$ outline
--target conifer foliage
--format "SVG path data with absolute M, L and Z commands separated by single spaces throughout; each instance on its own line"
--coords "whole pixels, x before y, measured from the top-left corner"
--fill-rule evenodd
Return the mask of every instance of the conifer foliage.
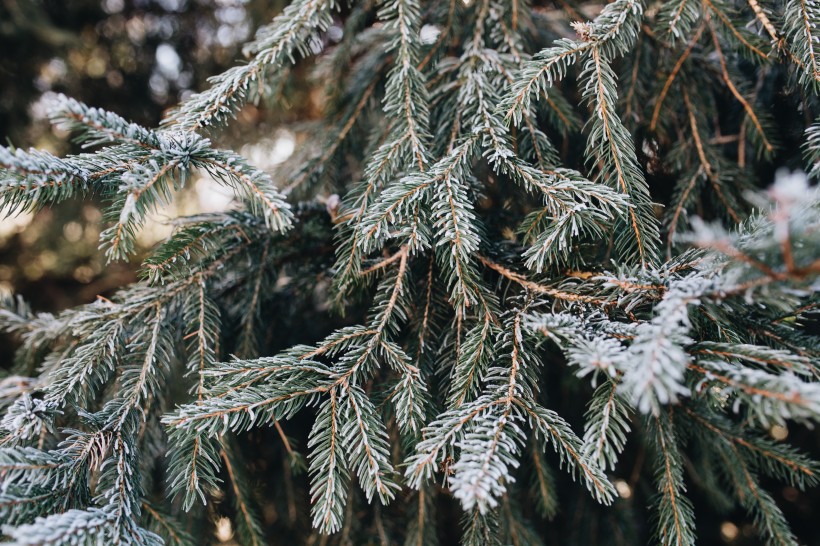
M 175 230 L 141 264 L 142 280 L 107 298 L 57 314 L 33 313 L 22 300 L 7 297 L 0 307 L 0 327 L 21 341 L 11 376 L 3 381 L 0 447 L 0 519 L 12 544 L 204 544 L 213 537 L 214 506 L 229 497 L 235 538 L 241 545 L 290 544 L 325 534 L 332 543 L 435 544 L 442 536 L 436 508 L 451 503 L 461 509 L 463 544 L 540 544 L 551 519 L 578 490 L 603 507 L 589 514 L 622 514 L 615 479 L 627 476 L 655 495 L 639 518 L 648 528 L 607 534 L 607 541 L 686 546 L 699 537 L 691 491 L 700 487 L 725 506 L 744 509 L 767 544 L 798 544 L 764 477 L 802 489 L 817 485 L 820 465 L 809 455 L 768 435 L 769 426 L 820 423 L 820 344 L 811 331 L 820 301 L 820 194 L 809 181 L 820 173 L 820 9 L 813 0 L 549 2 L 536 6 L 522 0 L 394 0 L 340 4 L 332 0 L 294 0 L 244 48 L 249 60 L 211 79 L 211 87 L 181 104 L 156 130 L 61 96 L 50 106 L 53 122 L 70 130 L 89 152 L 59 158 L 44 151 L 0 147 L 0 196 L 4 216 L 94 194 L 108 201 L 100 247 L 111 262 L 134 256 L 138 230 L 199 170 L 233 190 L 238 206 L 230 212 L 175 219 Z M 278 100 L 293 63 L 311 67 L 326 84 L 324 114 L 291 160 L 270 174 L 211 141 L 246 103 Z M 267 354 L 264 334 L 282 326 L 289 304 L 318 296 L 337 326 L 321 338 Z M 282 465 L 260 472 L 242 440 L 259 429 L 275 430 Z M 268 480 L 296 513 L 269 518 L 254 484 Z M 574 410 L 558 412 L 561 388 L 573 391 Z M 630 448 L 645 455 L 645 462 L 624 468 L 622 457 Z M 772 185 L 760 175 L 781 164 L 810 173 L 779 171 Z M 335 44 L 328 38 L 331 25 L 344 30 Z M 791 113 L 775 124 L 775 107 Z

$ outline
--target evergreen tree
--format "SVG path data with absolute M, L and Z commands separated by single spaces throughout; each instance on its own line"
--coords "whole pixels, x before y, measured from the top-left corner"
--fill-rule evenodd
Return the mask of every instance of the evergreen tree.
M 213 536 L 214 505 L 226 497 L 239 544 L 335 543 L 444 544 L 454 536 L 437 517 L 442 506 L 460 506 L 462 544 L 542 544 L 547 532 L 571 543 L 691 545 L 698 538 L 692 492 L 705 491 L 716 509 L 745 509 L 766 544 L 797 544 L 798 540 L 763 481 L 772 478 L 800 489 L 816 486 L 820 467 L 810 456 L 768 434 L 769 427 L 820 422 L 820 343 L 812 331 L 820 298 L 820 192 L 808 184 L 820 171 L 820 64 L 820 8 L 811 0 L 780 2 L 714 0 L 531 5 L 518 0 L 337 2 L 295 0 L 245 47 L 247 61 L 211 79 L 211 87 L 181 104 L 154 130 L 62 96 L 52 104 L 51 118 L 93 151 L 60 158 L 43 151 L 0 147 L 0 197 L 5 215 L 97 193 L 109 200 L 100 247 L 111 262 L 134 256 L 139 228 L 199 170 L 233 190 L 240 206 L 230 212 L 175 219 L 175 231 L 143 261 L 142 280 L 107 298 L 54 315 L 34 312 L 10 296 L 0 306 L 0 326 L 21 340 L 11 376 L 3 380 L 0 449 L 0 515 L 5 536 L 15 544 L 204 544 Z M 292 160 L 273 173 L 266 173 L 208 139 L 251 100 L 279 106 L 291 64 L 314 68 L 325 99 L 323 116 Z M 334 327 L 303 345 L 296 315 L 317 299 Z M 272 460 L 260 460 L 248 439 L 260 429 L 275 431 Z M 568 529 L 548 523 L 574 497 L 581 524 Z M 653 491 L 647 512 L 618 498 Z M 810 173 L 779 171 L 768 190 L 772 168 L 783 165 Z M 257 502 L 266 486 L 273 516 Z M 284 349 L 269 354 L 271 334 Z M 331 26 L 343 37 L 329 47 Z

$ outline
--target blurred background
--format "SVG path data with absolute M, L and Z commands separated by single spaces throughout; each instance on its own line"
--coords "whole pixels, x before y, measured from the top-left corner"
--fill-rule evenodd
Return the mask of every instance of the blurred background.
M 0 138 L 3 144 L 44 149 L 59 155 L 80 152 L 68 135 L 52 127 L 45 117 L 44 103 L 53 93 L 64 93 L 93 106 L 110 110 L 147 127 L 155 127 L 169 108 L 207 85 L 207 78 L 230 67 L 241 57 L 241 47 L 257 26 L 268 21 L 285 6 L 286 0 L 0 0 Z M 49 209 L 0 220 L 0 290 L 22 295 L 36 311 L 55 311 L 91 301 L 135 280 L 139 259 L 107 265 L 97 250 L 101 216 L 100 203 L 92 199 L 70 201 Z M 237 150 L 258 167 L 268 169 L 288 159 L 299 142 L 299 126 L 320 114 L 321 93 L 311 90 L 321 86 L 307 84 L 304 62 L 288 78 L 287 102 L 268 109 L 264 105 L 244 107 L 238 120 L 218 135 L 219 145 Z M 167 220 L 183 214 L 221 210 L 231 206 L 230 195 L 206 178 L 195 179 L 166 211 L 161 209 L 139 236 L 145 250 L 170 232 Z M 754 531 L 742 511 L 713 515 L 694 490 L 701 544 L 759 545 Z M 820 505 L 819 491 L 803 492 L 773 481 L 769 486 L 799 537 L 807 544 L 820 544 L 820 534 L 813 516 Z M 815 454 L 820 453 L 820 438 L 816 432 L 797 428 L 772 431 Z M 597 509 L 583 501 L 567 503 L 557 525 L 572 527 L 572 512 Z M 14 346 L 11 339 L 0 335 L 0 362 L 9 363 Z M 230 542 L 232 534 L 229 520 L 221 518 L 215 542 Z M 630 484 L 623 480 L 615 483 L 626 502 L 633 494 Z M 456 527 L 457 509 L 442 517 L 444 525 Z

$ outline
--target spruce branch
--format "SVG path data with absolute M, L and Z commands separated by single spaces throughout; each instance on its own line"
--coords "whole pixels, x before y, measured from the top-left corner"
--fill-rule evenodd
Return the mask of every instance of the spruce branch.
M 560 512 L 571 480 L 581 487 L 576 528 L 565 540 L 579 542 L 611 532 L 614 542 L 637 544 L 653 531 L 657 543 L 680 546 L 696 543 L 695 517 L 686 488 L 702 490 L 720 509 L 743 508 L 765 541 L 790 545 L 798 541 L 764 482 L 773 479 L 805 492 L 818 484 L 815 454 L 774 438 L 772 428 L 820 422 L 816 334 L 820 193 L 807 184 L 820 170 L 820 132 L 813 94 L 814 2 L 789 1 L 781 19 L 766 2 L 674 1 L 651 7 L 633 0 L 534 8 L 528 2 L 387 0 L 341 8 L 330 0 L 294 0 L 245 47 L 248 61 L 212 79 L 212 87 L 179 105 L 157 129 L 59 95 L 49 105 L 52 122 L 72 132 L 85 153 L 63 156 L 0 146 L 0 200 L 4 216 L 99 194 L 106 203 L 103 247 L 112 261 L 141 253 L 137 235 L 197 172 L 232 190 L 238 209 L 173 219 L 171 234 L 146 253 L 138 281 L 96 301 L 52 314 L 34 312 L 19 298 L 0 296 L 0 329 L 20 346 L 0 385 L 0 511 L 5 537 L 18 544 L 191 544 L 210 540 L 213 506 L 225 498 L 237 542 L 250 543 L 324 541 L 433 544 L 442 539 L 440 509 L 461 510 L 464 544 L 539 544 L 541 527 Z M 264 100 L 276 111 L 309 95 L 313 120 L 290 124 L 297 152 L 269 173 L 196 132 L 226 122 L 250 101 Z M 802 131 L 808 175 L 779 173 L 769 190 L 755 191 L 774 158 L 794 165 L 794 140 Z M 655 526 L 627 524 L 648 504 Z M 306 443 L 307 479 L 292 478 L 302 467 L 301 443 Z M 785 79 L 781 61 L 797 70 L 796 82 Z M 778 124 L 765 109 L 772 102 L 778 106 Z
M 602 384 L 594 393 L 587 410 L 585 428 L 583 440 L 585 453 L 589 458 L 603 468 L 615 469 L 618 457 L 624 449 L 627 436 L 630 431 L 629 420 L 629 408 L 617 395 L 618 384 L 611 380 Z
M 221 74 L 210 79 L 211 86 L 208 90 L 194 95 L 163 120 L 165 125 L 178 127 L 183 130 L 194 130 L 216 124 L 223 124 L 250 99 L 263 93 L 253 87 L 263 88 L 267 74 L 293 61 L 296 54 L 306 58 L 311 52 L 311 44 L 317 32 L 326 30 L 332 22 L 331 13 L 336 7 L 334 1 L 312 0 L 300 0 L 287 6 L 284 11 L 269 24 L 258 29 L 255 38 L 244 47 L 244 54 L 253 56 L 248 64 L 234 67 Z
M 657 537 L 661 544 L 677 546 L 691 545 L 695 544 L 695 530 L 694 511 L 691 501 L 685 496 L 686 488 L 683 480 L 682 463 L 675 427 L 667 412 L 659 415 L 648 417 L 648 424 L 652 432 L 656 453 L 655 457 L 656 479 L 659 501 L 656 506 L 657 516 Z
M 783 34 L 791 44 L 791 50 L 798 61 L 799 79 L 801 85 L 816 92 L 820 76 L 820 61 L 817 43 L 818 31 L 815 24 L 820 14 L 820 9 L 813 0 L 793 0 L 787 3 L 783 15 L 784 21 Z

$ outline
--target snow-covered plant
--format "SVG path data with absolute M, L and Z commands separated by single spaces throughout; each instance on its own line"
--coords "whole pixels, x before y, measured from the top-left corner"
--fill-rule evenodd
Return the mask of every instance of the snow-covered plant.
M 779 507 L 760 482 L 769 476 L 801 489 L 817 485 L 820 467 L 810 456 L 768 435 L 770 427 L 820 422 L 819 342 L 805 325 L 816 324 L 820 281 L 820 194 L 800 171 L 761 181 L 773 159 L 797 168 L 794 125 L 798 123 L 810 177 L 820 174 L 820 122 L 807 128 L 804 119 L 820 114 L 820 10 L 813 1 L 566 2 L 537 7 L 518 0 L 389 0 L 380 3 L 295 0 L 244 48 L 249 60 L 211 79 L 211 87 L 178 106 L 156 130 L 61 96 L 52 103 L 51 117 L 92 151 L 60 158 L 42 151 L 0 147 L 0 200 L 5 215 L 98 194 L 108 202 L 100 248 L 112 262 L 134 256 L 139 231 L 197 170 L 230 188 L 237 195 L 235 211 L 175 219 L 174 232 L 141 263 L 142 280 L 107 298 L 56 314 L 34 313 L 12 296 L 0 306 L 0 326 L 21 342 L 0 393 L 0 517 L 3 533 L 14 544 L 204 544 L 214 535 L 215 506 L 225 497 L 239 544 L 329 543 L 432 544 L 454 539 L 442 514 L 461 511 L 463 544 L 542 544 L 542 531 L 575 490 L 604 507 L 583 512 L 603 530 L 596 543 L 644 544 L 641 527 L 617 524 L 627 505 L 651 524 L 652 544 L 694 545 L 697 531 L 690 489 L 705 490 L 716 504 L 744 508 L 767 543 L 798 544 Z M 295 157 L 270 174 L 214 143 L 219 129 L 250 101 L 277 102 L 292 63 L 313 66 L 325 101 L 323 118 L 310 126 Z M 297 313 L 325 315 L 326 333 L 306 341 Z M 801 116 L 774 122 L 772 96 Z M 652 491 L 647 514 L 623 498 Z M 330 27 L 341 40 L 327 47 Z

